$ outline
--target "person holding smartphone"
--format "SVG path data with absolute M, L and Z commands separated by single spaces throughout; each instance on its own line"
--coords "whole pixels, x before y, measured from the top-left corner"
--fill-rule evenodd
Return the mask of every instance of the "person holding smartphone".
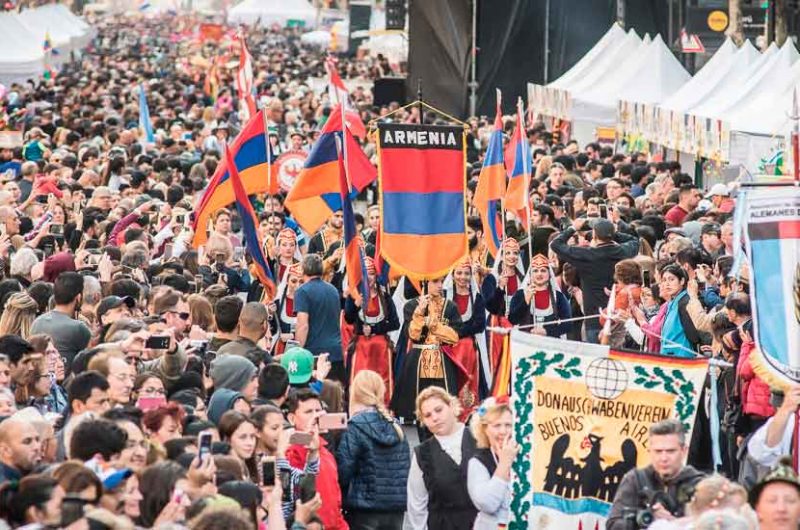
M 319 514 L 326 530 L 344 530 L 348 528 L 342 513 L 342 494 L 339 483 L 338 470 L 335 456 L 327 449 L 325 440 L 319 439 L 318 419 L 323 413 L 322 403 L 318 394 L 309 388 L 302 388 L 293 393 L 287 402 L 288 412 L 288 419 L 296 431 L 291 439 L 285 455 L 289 463 L 293 468 L 304 468 L 318 446 L 320 466 L 316 481 L 316 489 L 323 501 Z

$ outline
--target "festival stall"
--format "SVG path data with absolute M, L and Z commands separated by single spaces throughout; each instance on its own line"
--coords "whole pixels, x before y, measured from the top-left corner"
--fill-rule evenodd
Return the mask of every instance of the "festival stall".
M 291 25 L 301 25 L 307 28 L 314 27 L 316 19 L 316 11 L 307 0 L 245 0 L 229 10 L 228 19 L 229 24 L 258 24 L 262 26 L 271 26 L 276 24 L 283 27 Z
M 37 79 L 44 73 L 44 54 L 42 44 L 35 35 L 28 30 L 15 14 L 8 12 L 0 13 L 0 83 L 7 85 L 16 82 L 23 82 L 29 79 Z
M 730 40 L 726 40 L 720 48 L 701 70 L 678 90 L 656 106 L 633 101 L 624 100 L 620 103 L 617 134 L 621 138 L 625 137 L 631 147 L 637 150 L 648 150 L 647 142 L 674 150 L 674 155 L 680 159 L 687 167 L 691 164 L 699 146 L 692 114 L 693 109 L 703 105 L 718 94 L 728 91 L 730 87 L 742 85 L 776 49 L 765 55 L 759 54 L 748 40 L 739 48 Z
M 650 42 L 644 39 L 634 55 L 627 57 L 625 61 L 615 61 L 615 68 L 613 72 L 600 75 L 597 80 L 582 89 L 573 90 L 571 97 L 572 103 L 569 113 L 564 119 L 569 119 L 572 123 L 572 137 L 583 143 L 595 138 L 598 127 L 613 127 L 617 124 L 618 106 L 620 101 L 634 101 L 643 105 L 654 105 L 673 94 L 690 79 L 689 75 L 667 47 L 659 34 Z

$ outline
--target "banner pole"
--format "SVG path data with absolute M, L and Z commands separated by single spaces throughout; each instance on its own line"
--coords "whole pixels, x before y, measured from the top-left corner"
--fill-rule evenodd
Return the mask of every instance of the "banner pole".
M 422 83 L 422 79 L 418 77 L 418 86 L 417 91 L 418 105 L 420 117 L 419 116 L 420 121 L 420 125 L 424 124 L 424 113 L 423 98 Z
M 528 269 L 533 258 L 532 251 L 532 237 L 531 226 L 532 214 L 529 189 L 530 183 L 531 168 L 529 167 L 530 161 L 527 155 L 530 149 L 522 151 L 523 161 L 523 173 L 528 176 L 525 187 L 526 215 L 526 221 L 528 256 Z M 520 136 L 526 134 L 522 127 L 522 111 L 523 105 L 521 97 L 518 97 L 517 107 L 518 119 L 518 123 L 520 127 Z M 520 141 L 528 142 L 526 135 L 524 138 L 520 138 Z M 525 276 L 528 276 L 528 270 L 525 270 Z
M 268 170 L 267 180 L 268 182 L 267 199 L 271 204 L 272 194 L 272 176 L 271 147 L 268 128 L 268 120 L 265 106 L 261 109 L 264 130 L 265 146 Z

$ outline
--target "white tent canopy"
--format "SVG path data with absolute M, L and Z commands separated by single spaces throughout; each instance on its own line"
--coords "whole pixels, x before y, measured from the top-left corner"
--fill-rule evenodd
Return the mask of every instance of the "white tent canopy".
M 6 12 L 0 14 L 0 82 L 7 85 L 16 82 L 23 82 L 30 78 L 35 79 L 42 75 L 44 68 L 44 56 L 42 44 L 21 22 L 15 14 Z
M 793 109 L 793 95 L 800 85 L 800 61 L 796 61 L 794 65 L 789 69 L 778 72 L 777 77 L 769 79 L 769 82 L 764 84 L 761 92 L 755 94 L 740 107 L 734 109 L 727 119 L 730 124 L 731 130 L 764 135 L 782 135 L 788 132 L 792 123 L 790 116 L 794 114 Z
M 597 59 L 624 39 L 627 33 L 615 22 L 606 33 L 573 67 L 547 86 L 551 88 L 564 88 L 569 87 L 571 83 L 580 78 L 587 72 L 595 67 Z
M 590 89 L 609 75 L 622 65 L 631 60 L 641 49 L 643 42 L 638 36 L 632 28 L 624 38 L 597 59 L 593 68 L 587 70 L 583 75 L 576 79 L 568 85 L 560 88 L 562 90 L 574 94 Z M 645 40 L 650 41 L 646 35 Z
M 684 111 L 704 99 L 711 87 L 715 86 L 719 78 L 737 62 L 737 47 L 730 38 L 726 38 L 723 44 L 709 61 L 682 87 L 661 103 L 659 107 L 670 110 Z M 749 49 L 755 52 L 755 50 L 747 41 L 743 46 L 742 50 Z
M 43 47 L 46 36 L 50 36 L 51 47 L 59 53 L 52 55 L 51 62 L 57 64 L 64 62 L 69 57 L 69 53 L 80 48 L 80 40 L 83 35 L 74 27 L 64 20 L 63 16 L 55 12 L 51 6 L 46 5 L 36 8 L 23 10 L 17 15 L 24 26 L 37 38 L 40 47 Z
M 274 24 L 286 26 L 289 21 L 303 21 L 307 29 L 314 26 L 316 19 L 316 11 L 307 0 L 245 0 L 228 11 L 228 22 L 232 24 L 253 24 L 258 23 L 262 26 L 270 26 Z
M 616 107 L 616 100 L 626 100 L 638 103 L 653 104 L 658 103 L 669 97 L 682 88 L 690 80 L 690 75 L 679 62 L 663 41 L 660 35 L 656 35 L 642 60 L 627 81 L 623 83 L 616 95 L 612 95 Z
M 763 90 L 765 85 L 771 83 L 773 78 L 780 76 L 782 70 L 788 71 L 797 60 L 800 55 L 791 40 L 787 40 L 783 47 L 775 53 L 774 50 L 757 64 L 750 72 L 744 83 L 738 85 L 726 87 L 718 92 L 704 104 L 693 109 L 692 113 L 698 116 L 724 120 L 733 111 Z
M 657 103 L 677 90 L 687 82 L 690 77 L 661 39 L 659 34 L 650 42 L 643 40 L 637 51 L 611 73 L 601 77 L 599 81 L 589 88 L 573 95 L 572 119 L 588 121 L 605 126 L 613 125 L 617 117 L 617 105 L 620 100 L 627 100 L 639 103 Z
M 87 46 L 96 33 L 91 26 L 82 19 L 73 13 L 63 4 L 50 4 L 39 7 L 49 15 L 52 14 L 53 18 L 58 18 L 64 21 L 70 27 L 71 31 L 75 33 L 76 48 L 81 49 Z

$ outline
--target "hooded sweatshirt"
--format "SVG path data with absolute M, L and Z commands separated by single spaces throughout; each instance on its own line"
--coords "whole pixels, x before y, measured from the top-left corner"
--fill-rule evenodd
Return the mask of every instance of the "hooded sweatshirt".
M 221 417 L 227 410 L 233 410 L 234 403 L 239 399 L 244 399 L 244 396 L 239 392 L 225 388 L 220 388 L 213 393 L 208 406 L 208 419 L 216 425 L 218 425 Z
M 257 368 L 251 361 L 244 357 L 236 355 L 222 355 L 215 358 L 211 364 L 209 375 L 212 379 L 215 389 L 220 389 L 224 388 L 233 390 L 238 392 L 243 390 L 252 379 L 257 372 Z
M 406 507 L 406 484 L 410 466 L 410 450 L 407 440 L 394 429 L 394 422 L 381 415 L 376 409 L 372 408 L 358 413 L 351 418 L 338 446 L 337 457 L 339 480 L 344 498 L 343 504 L 346 508 L 364 511 L 404 511 Z

